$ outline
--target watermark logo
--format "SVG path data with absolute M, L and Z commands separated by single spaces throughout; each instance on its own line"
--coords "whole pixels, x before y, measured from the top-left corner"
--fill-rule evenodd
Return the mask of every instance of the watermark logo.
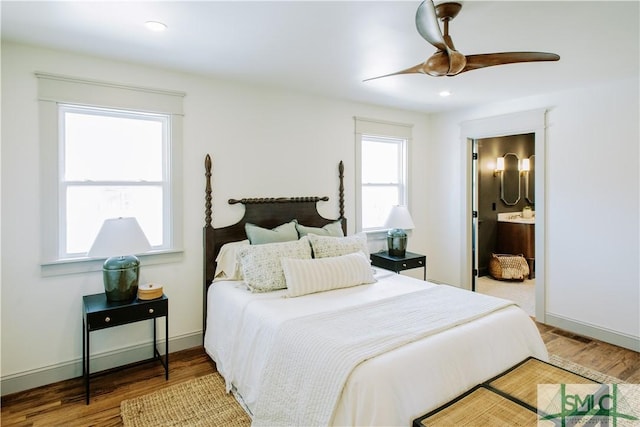
M 640 385 L 636 384 L 538 384 L 538 426 L 550 426 L 554 425 L 559 427 L 598 426 L 624 427 L 631 426 L 640 427 Z

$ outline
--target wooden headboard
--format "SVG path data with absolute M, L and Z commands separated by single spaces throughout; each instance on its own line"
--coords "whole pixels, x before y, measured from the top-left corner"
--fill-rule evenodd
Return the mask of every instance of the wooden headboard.
M 236 223 L 222 228 L 212 228 L 212 188 L 211 184 L 212 168 L 212 160 L 208 153 L 205 158 L 205 175 L 206 179 L 205 200 L 205 224 L 203 232 L 204 257 L 203 262 L 204 308 L 203 315 L 206 316 L 206 294 L 209 286 L 212 282 L 215 274 L 216 264 L 215 260 L 222 246 L 227 243 L 246 239 L 245 224 L 248 222 L 266 228 L 272 228 L 295 219 L 302 225 L 313 227 L 321 227 L 337 220 L 342 220 L 342 228 L 346 236 L 347 233 L 347 221 L 344 215 L 344 166 L 341 160 L 338 167 L 339 186 L 338 190 L 339 198 L 339 218 L 331 219 L 322 217 L 317 210 L 317 202 L 330 200 L 328 196 L 262 198 L 230 199 L 229 204 L 243 204 L 245 208 L 244 216 Z

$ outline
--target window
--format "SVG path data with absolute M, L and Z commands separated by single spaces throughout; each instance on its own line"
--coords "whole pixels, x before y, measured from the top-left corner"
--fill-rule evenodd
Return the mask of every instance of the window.
M 408 173 L 408 148 L 411 135 L 411 126 L 356 118 L 357 174 L 358 181 L 357 190 L 358 230 L 365 231 L 374 231 L 383 230 L 389 211 L 393 205 L 408 205 L 408 197 L 407 179 Z
M 41 154 L 40 163 L 42 198 L 42 271 L 45 276 L 99 270 L 103 261 L 89 259 L 86 255 L 104 219 L 121 216 L 136 216 L 152 246 L 152 253 L 145 256 L 145 263 L 150 264 L 178 259 L 172 255 L 182 252 L 182 101 L 185 93 L 115 84 L 41 73 L 35 73 L 38 80 L 40 142 Z
M 374 137 L 376 136 L 363 135 L 361 145 L 361 170 L 362 230 L 371 230 L 383 228 L 390 208 L 394 205 L 406 205 L 405 153 L 406 139 Z
M 165 249 L 170 247 L 170 236 L 168 224 L 164 219 L 169 211 L 170 199 L 170 177 L 167 165 L 169 116 L 120 110 L 103 109 L 59 104 L 60 126 L 59 144 L 60 160 L 59 219 L 60 239 L 59 258 L 80 257 L 88 251 L 104 220 L 108 218 L 132 216 L 137 218 L 153 249 Z

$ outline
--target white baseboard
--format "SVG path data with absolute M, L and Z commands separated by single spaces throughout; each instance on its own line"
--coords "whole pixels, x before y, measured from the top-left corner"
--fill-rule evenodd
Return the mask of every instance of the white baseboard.
M 547 312 L 545 316 L 545 324 L 555 327 L 580 335 L 592 338 L 632 350 L 640 353 L 640 338 L 618 332 L 587 324 L 571 319 L 556 315 Z
M 0 388 L 2 396 L 69 379 L 83 376 L 82 357 L 77 359 L 45 367 L 4 376 L 0 380 Z M 91 369 L 92 373 L 148 359 L 153 356 L 153 341 L 147 342 L 114 351 L 100 353 L 91 355 Z M 203 341 L 202 331 L 190 334 L 170 338 L 169 345 L 170 353 L 201 346 Z M 163 355 L 165 350 L 165 340 L 158 340 L 157 345 L 158 351 Z

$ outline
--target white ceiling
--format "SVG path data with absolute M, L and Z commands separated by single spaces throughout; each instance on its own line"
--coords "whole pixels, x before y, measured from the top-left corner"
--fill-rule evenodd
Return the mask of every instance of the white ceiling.
M 606 80 L 639 76 L 639 1 L 466 1 L 459 15 L 450 25 L 450 32 L 458 50 L 466 54 L 490 53 L 504 51 L 544 51 L 560 54 L 561 61 L 507 65 L 468 72 L 454 77 L 433 77 L 422 75 L 402 75 L 366 82 L 361 80 L 413 66 L 425 60 L 436 50 L 419 36 L 414 21 L 419 1 L 140 1 L 49 1 L 39 2 L 2 0 L 1 5 L 3 39 L 195 73 L 395 107 L 430 112 L 602 83 Z M 153 34 L 142 25 L 150 19 L 168 24 L 168 31 Z M 452 91 L 451 97 L 442 98 L 437 95 L 443 88 Z

